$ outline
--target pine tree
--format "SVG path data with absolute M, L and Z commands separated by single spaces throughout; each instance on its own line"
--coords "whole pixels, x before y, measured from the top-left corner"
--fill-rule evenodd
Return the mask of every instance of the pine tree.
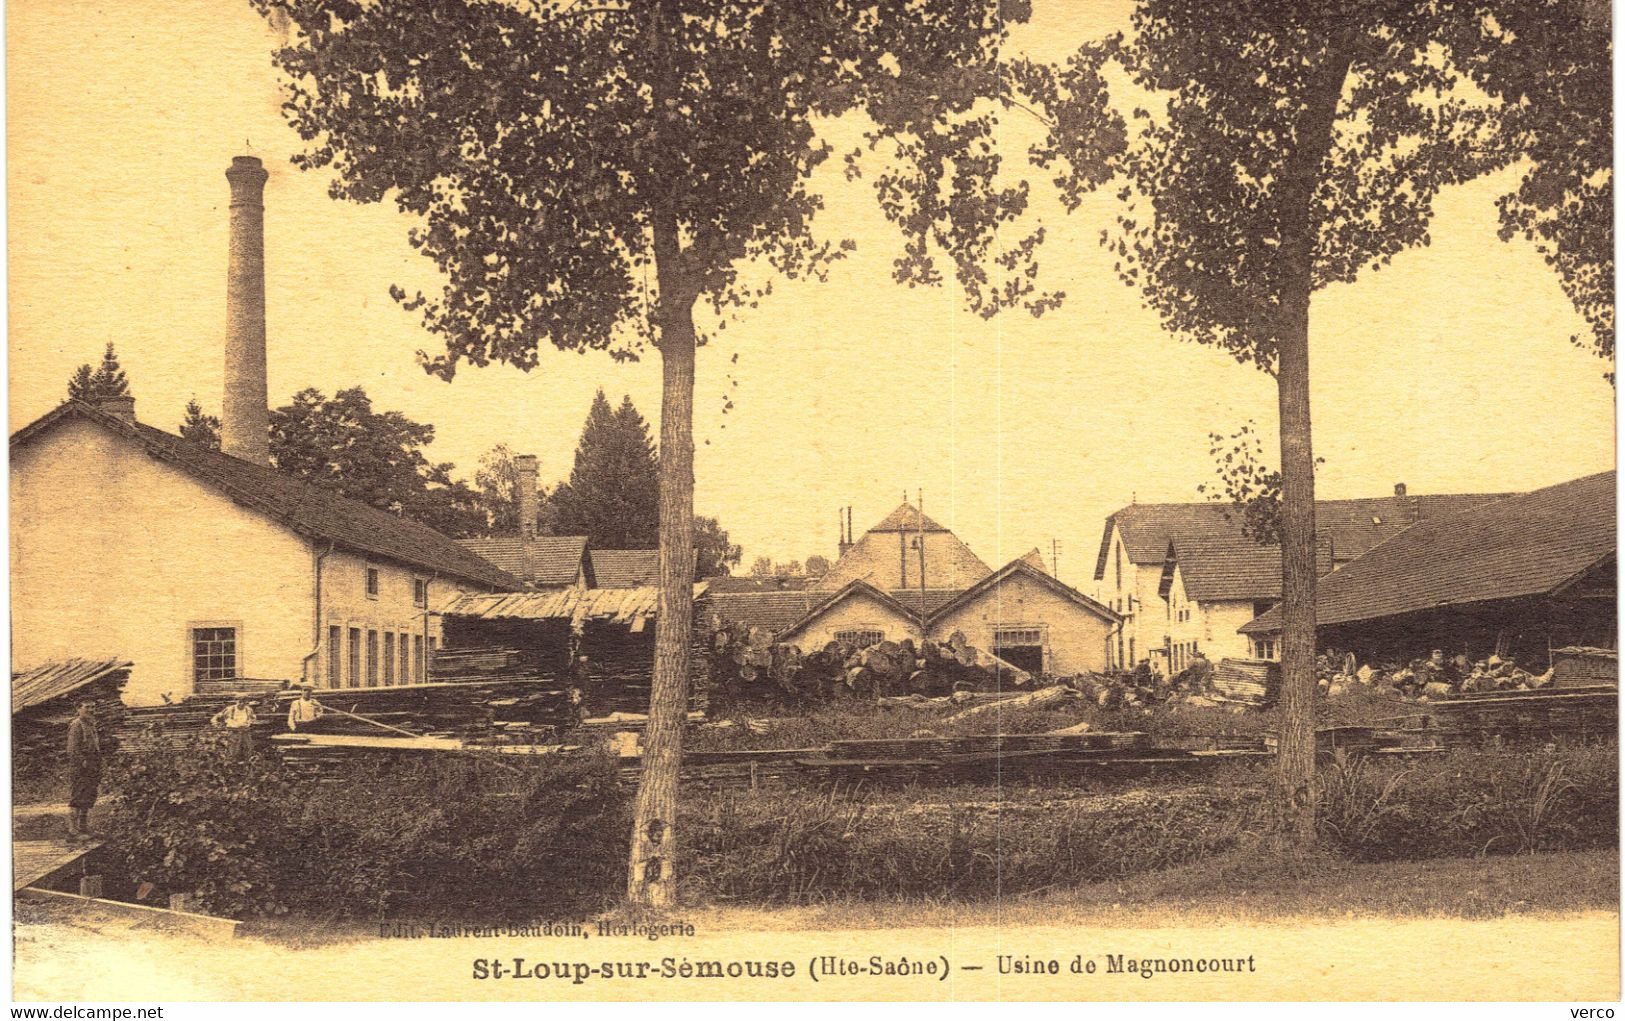
M 178 433 L 182 438 L 213 450 L 220 450 L 220 433 L 221 421 L 217 416 L 206 414 L 194 396 L 186 405 L 183 420 L 178 429 Z
M 657 545 L 659 516 L 658 485 L 658 460 L 647 424 L 628 397 L 624 399 L 618 410 L 612 410 L 601 388 L 596 394 L 583 428 L 569 480 L 557 487 L 550 499 L 557 534 L 589 536 L 596 547 L 615 549 L 647 549 Z
M 101 399 L 128 395 L 130 391 L 127 378 L 119 363 L 113 343 L 108 341 L 101 364 L 93 371 L 89 364 L 81 365 L 70 378 L 68 385 L 68 399 L 94 404 Z

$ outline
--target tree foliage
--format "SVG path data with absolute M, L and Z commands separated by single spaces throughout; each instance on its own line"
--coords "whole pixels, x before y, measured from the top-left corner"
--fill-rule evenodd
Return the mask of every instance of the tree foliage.
M 178 433 L 182 438 L 212 450 L 219 450 L 221 422 L 218 416 L 206 413 L 196 399 L 192 397 L 185 407 L 183 419 L 178 428 Z
M 659 516 L 658 459 L 646 422 L 627 396 L 614 411 L 600 388 L 596 394 L 585 421 L 569 479 L 557 486 L 550 497 L 552 524 L 559 534 L 589 536 L 595 547 L 617 549 L 645 549 L 657 546 Z
M 88 363 L 77 368 L 68 381 L 68 399 L 94 404 L 104 398 L 126 396 L 130 393 L 127 377 L 118 360 L 114 345 L 110 340 L 106 345 L 102 360 L 94 370 Z
M 414 421 L 398 411 L 375 411 L 365 390 L 358 386 L 339 391 L 330 399 L 312 387 L 295 394 L 291 403 L 270 411 L 270 450 L 273 467 L 380 509 L 410 517 L 454 537 L 483 534 L 488 520 L 477 494 L 468 484 L 451 479 L 452 464 L 429 461 L 423 450 L 434 440 L 434 426 Z
M 1209 433 L 1210 451 L 1218 478 L 1216 483 L 1199 484 L 1196 489 L 1210 499 L 1228 504 L 1227 516 L 1240 523 L 1242 534 L 1261 545 L 1274 546 L 1281 544 L 1280 508 L 1282 480 L 1280 471 L 1270 467 L 1256 423 L 1250 421 L 1231 434 Z M 1324 460 L 1317 459 L 1317 468 Z
M 695 516 L 694 540 L 696 560 L 695 575 L 696 580 L 727 575 L 741 562 L 743 554 L 742 547 L 730 541 L 729 533 L 722 528 L 717 518 L 710 516 Z

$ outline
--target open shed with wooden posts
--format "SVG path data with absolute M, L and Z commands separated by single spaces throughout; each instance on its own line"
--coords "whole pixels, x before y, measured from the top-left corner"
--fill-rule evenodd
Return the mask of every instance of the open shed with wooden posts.
M 591 717 L 617 713 L 647 714 L 653 673 L 658 589 L 652 586 L 617 589 L 580 589 L 464 595 L 445 607 L 442 619 L 446 662 L 482 650 L 510 650 L 529 672 L 567 678 L 582 691 L 581 714 Z M 705 584 L 695 585 L 695 614 L 690 663 L 690 710 L 703 709 L 710 675 L 703 607 Z M 572 657 L 585 657 L 585 664 L 572 667 Z

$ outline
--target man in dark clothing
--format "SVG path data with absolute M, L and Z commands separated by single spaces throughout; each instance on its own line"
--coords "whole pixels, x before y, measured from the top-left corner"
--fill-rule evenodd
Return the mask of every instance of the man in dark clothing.
M 99 732 L 94 719 L 92 703 L 86 701 L 79 704 L 76 717 L 70 722 L 67 739 L 71 789 L 70 798 L 69 837 L 74 840 L 89 839 L 92 835 L 89 827 L 88 816 L 97 799 L 102 768 L 102 748 Z

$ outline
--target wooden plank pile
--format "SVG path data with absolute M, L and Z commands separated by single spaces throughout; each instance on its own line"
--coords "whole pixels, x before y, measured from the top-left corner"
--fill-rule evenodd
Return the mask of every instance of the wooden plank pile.
M 1558 740 L 1583 741 L 1617 737 L 1619 691 L 1613 684 L 1600 686 L 1478 692 L 1432 702 L 1430 720 L 1446 743 L 1469 744 L 1496 741 L 1522 743 Z
M 330 711 L 308 729 L 314 733 L 380 736 L 390 733 L 380 723 L 421 735 L 467 738 L 489 734 L 495 729 L 533 732 L 550 740 L 554 730 L 572 722 L 566 685 L 552 678 L 510 677 L 498 672 L 483 680 L 437 681 L 424 684 L 389 687 L 322 689 L 313 694 Z M 297 692 L 278 693 L 275 711 L 283 721 Z
M 155 738 L 193 737 L 211 729 L 211 720 L 234 701 L 236 694 L 195 694 L 184 697 L 176 702 L 153 706 L 126 707 L 122 724 L 118 731 L 121 738 L 136 736 Z M 252 730 L 255 736 L 262 739 L 285 727 L 285 709 L 279 715 L 273 694 L 250 695 L 249 702 L 256 714 L 256 722 Z
M 67 729 L 81 702 L 90 701 L 102 735 L 115 735 L 123 724 L 125 709 L 121 695 L 132 665 L 127 662 L 74 659 L 45 665 L 13 675 L 12 700 L 12 747 L 14 780 L 65 774 Z M 109 753 L 116 742 L 109 742 Z

